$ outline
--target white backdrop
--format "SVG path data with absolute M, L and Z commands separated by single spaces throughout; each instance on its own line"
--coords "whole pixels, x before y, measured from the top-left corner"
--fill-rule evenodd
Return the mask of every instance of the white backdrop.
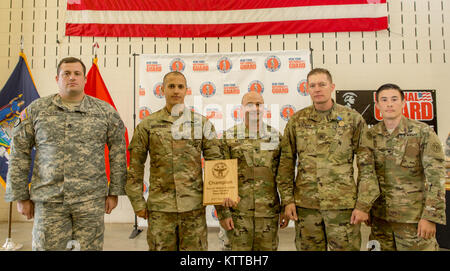
M 153 113 L 164 107 L 165 100 L 161 90 L 162 80 L 165 74 L 176 69 L 183 73 L 187 79 L 188 92 L 185 100 L 185 104 L 210 119 L 214 125 L 220 138 L 223 131 L 242 121 L 241 101 L 243 94 L 254 90 L 262 93 L 265 103 L 264 120 L 274 127 L 278 127 L 282 134 L 288 119 L 294 112 L 311 104 L 311 100 L 306 90 L 306 75 L 311 70 L 310 53 L 307 49 L 298 51 L 261 52 L 243 53 L 155 55 L 141 55 L 139 62 L 139 121 L 149 114 Z M 208 226 L 219 226 L 213 206 L 207 206 L 207 220 Z M 148 176 L 145 176 L 145 197 L 147 199 L 148 183 Z M 139 226 L 147 226 L 146 221 L 139 219 Z

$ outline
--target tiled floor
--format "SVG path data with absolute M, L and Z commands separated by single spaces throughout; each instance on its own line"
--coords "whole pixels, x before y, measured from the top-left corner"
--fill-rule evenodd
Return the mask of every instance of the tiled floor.
M 146 238 L 146 227 L 135 239 L 128 239 L 133 229 L 133 224 L 107 223 L 105 226 L 104 251 L 144 251 L 148 249 Z M 19 243 L 23 245 L 22 251 L 27 251 L 31 250 L 31 239 L 32 223 L 22 222 L 17 222 L 12 224 L 12 239 L 15 243 Z M 279 251 L 291 251 L 295 250 L 294 238 L 295 234 L 294 228 L 287 228 L 279 231 Z M 208 237 L 209 251 L 216 251 L 221 250 L 221 243 L 218 237 L 219 228 L 209 228 Z M 0 246 L 3 246 L 8 234 L 8 224 L 5 222 L 0 222 Z M 362 226 L 362 236 L 363 242 L 362 249 L 364 249 L 367 242 L 369 230 L 366 226 Z

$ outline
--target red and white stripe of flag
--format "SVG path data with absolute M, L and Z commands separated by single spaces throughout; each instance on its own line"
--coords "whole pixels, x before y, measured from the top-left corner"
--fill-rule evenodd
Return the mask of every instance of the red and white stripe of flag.
M 432 101 L 432 96 L 430 92 L 421 92 L 419 96 L 419 99 L 417 100 L 422 101 Z
M 126 37 L 214 37 L 305 33 L 322 32 L 373 31 L 387 29 L 388 25 L 386 0 L 234 0 L 161 0 L 157 1 L 147 0 L 68 0 L 66 18 L 66 36 L 103 36 Z

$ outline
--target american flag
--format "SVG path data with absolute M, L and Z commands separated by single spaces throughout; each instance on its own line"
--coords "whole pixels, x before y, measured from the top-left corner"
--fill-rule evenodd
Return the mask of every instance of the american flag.
M 213 37 L 263 35 L 324 32 L 375 31 L 387 29 L 388 25 L 386 0 L 237 0 L 89 0 L 67 0 L 66 25 L 66 36 L 151 37 Z
M 431 92 L 419 92 L 418 95 L 418 100 L 421 101 L 429 101 L 429 102 L 433 101 L 432 98 Z

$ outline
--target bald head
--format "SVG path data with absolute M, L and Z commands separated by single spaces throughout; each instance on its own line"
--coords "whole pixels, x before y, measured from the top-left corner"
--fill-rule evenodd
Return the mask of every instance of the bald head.
M 244 95 L 241 102 L 244 107 L 248 104 L 250 103 L 253 104 L 264 104 L 264 100 L 261 94 L 255 91 L 250 91 Z
M 243 96 L 242 100 L 242 104 L 244 111 L 245 124 L 249 129 L 254 131 L 259 130 L 260 125 L 262 125 L 262 115 L 264 111 L 264 102 L 263 98 L 261 94 L 255 91 L 250 91 Z

